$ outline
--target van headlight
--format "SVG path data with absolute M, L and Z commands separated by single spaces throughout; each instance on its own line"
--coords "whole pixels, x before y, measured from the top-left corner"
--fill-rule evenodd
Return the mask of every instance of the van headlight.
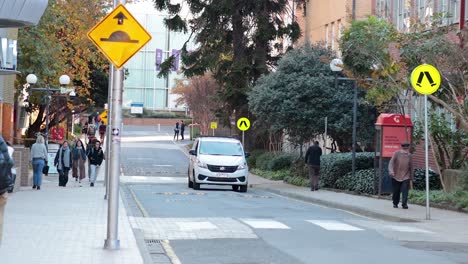
M 247 168 L 247 163 L 243 162 L 245 163 L 238 165 L 237 170 L 243 170 Z
M 197 160 L 197 166 L 201 168 L 208 168 L 206 163 L 201 161 L 202 160 Z

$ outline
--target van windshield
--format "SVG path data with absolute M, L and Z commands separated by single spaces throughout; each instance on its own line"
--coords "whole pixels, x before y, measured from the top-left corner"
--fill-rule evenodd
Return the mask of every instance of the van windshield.
M 237 156 L 243 156 L 243 152 L 242 147 L 240 143 L 232 142 L 222 142 L 208 141 L 204 141 L 206 142 L 201 142 L 200 146 L 200 150 L 199 152 L 200 154 L 209 155 L 216 155 Z

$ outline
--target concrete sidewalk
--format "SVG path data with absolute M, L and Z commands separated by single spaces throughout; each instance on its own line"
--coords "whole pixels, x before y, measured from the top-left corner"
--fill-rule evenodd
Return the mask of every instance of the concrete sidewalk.
M 430 208 L 431 220 L 425 220 L 426 216 L 426 209 L 424 206 L 409 204 L 409 209 L 405 210 L 401 208 L 395 209 L 390 200 L 330 191 L 322 190 L 311 192 L 309 188 L 295 186 L 279 181 L 272 181 L 250 173 L 249 180 L 250 187 L 261 189 L 286 197 L 344 210 L 364 216 L 388 221 L 417 223 L 440 235 L 441 241 L 464 243 L 468 243 L 468 214 L 434 208 Z
M 113 263 L 138 264 L 143 263 L 126 211 L 121 198 L 119 204 L 119 237 L 121 249 L 115 251 L 103 249 L 107 231 L 107 200 L 104 200 L 105 189 L 102 182 L 105 168 L 103 163 L 98 176 L 98 182 L 95 187 L 90 188 L 88 179 L 84 179 L 81 188 L 71 176 L 66 188 L 58 187 L 58 176 L 45 176 L 40 191 L 34 190 L 30 187 L 25 187 L 9 196 L 5 213 L 4 237 L 0 248 L 1 264 L 46 264 L 76 264 L 80 263 L 93 264 Z

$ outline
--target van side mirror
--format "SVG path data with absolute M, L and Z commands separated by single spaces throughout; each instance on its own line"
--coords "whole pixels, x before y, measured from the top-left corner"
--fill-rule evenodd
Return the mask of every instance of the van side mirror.
M 250 157 L 250 153 L 249 152 L 245 152 L 245 157 L 248 158 Z
M 197 153 L 196 155 L 196 150 L 190 150 L 189 153 L 191 155 L 195 155 L 196 157 Z

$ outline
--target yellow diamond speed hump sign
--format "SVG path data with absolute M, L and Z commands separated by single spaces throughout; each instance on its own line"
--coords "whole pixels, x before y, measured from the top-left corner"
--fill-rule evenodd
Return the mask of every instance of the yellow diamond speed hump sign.
M 121 68 L 128 60 L 151 40 L 151 36 L 139 23 L 124 6 L 125 5 L 120 4 L 110 13 L 90 30 L 87 34 L 89 38 L 116 68 Z

